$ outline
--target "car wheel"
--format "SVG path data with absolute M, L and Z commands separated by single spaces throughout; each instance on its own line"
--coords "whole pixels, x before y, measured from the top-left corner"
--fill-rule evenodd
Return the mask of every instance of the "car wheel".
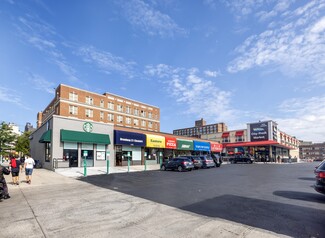
M 252 164 L 252 161 L 248 161 L 249 164 Z
M 161 170 L 166 171 L 166 169 L 165 165 L 162 165 L 161 168 Z
M 231 164 L 234 164 L 234 160 L 231 160 Z
M 180 166 L 178 166 L 178 171 L 181 172 L 183 171 L 183 168 Z

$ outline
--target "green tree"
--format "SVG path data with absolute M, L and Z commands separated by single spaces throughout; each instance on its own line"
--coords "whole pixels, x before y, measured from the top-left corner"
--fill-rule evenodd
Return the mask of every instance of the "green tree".
M 29 139 L 31 132 L 25 132 L 17 138 L 17 140 L 15 148 L 16 151 L 22 153 L 20 154 L 25 155 L 29 154 L 30 141 Z
M 16 140 L 16 137 L 13 133 L 12 128 L 7 123 L 3 122 L 0 125 L 0 155 L 5 156 L 9 155 L 10 152 Z

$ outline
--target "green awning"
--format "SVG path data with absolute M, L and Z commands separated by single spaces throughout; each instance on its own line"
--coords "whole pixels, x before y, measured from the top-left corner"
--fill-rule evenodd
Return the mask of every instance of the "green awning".
M 110 139 L 109 135 L 105 134 L 101 134 L 88 132 L 83 132 L 67 130 L 61 129 L 61 141 L 66 142 L 78 142 L 83 143 L 102 144 L 110 144 Z
M 41 143 L 51 143 L 51 138 L 52 130 L 47 130 L 47 131 L 43 133 L 39 141 Z

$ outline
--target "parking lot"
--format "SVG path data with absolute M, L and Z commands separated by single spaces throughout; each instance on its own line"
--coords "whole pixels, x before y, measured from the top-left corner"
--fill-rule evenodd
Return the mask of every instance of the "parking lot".
M 247 238 L 294 237 L 325 237 L 324 229 L 325 219 L 325 196 L 317 193 L 311 187 L 314 181 L 313 168 L 316 164 L 306 163 L 304 164 L 228 164 L 221 167 L 187 172 L 149 170 L 151 171 L 128 172 L 76 177 L 67 177 L 54 172 L 42 169 L 36 169 L 33 174 L 33 181 L 31 185 L 22 182 L 19 186 L 9 185 L 11 198 L 0 203 L 0 222 L 3 237 L 142 237 L 243 237 Z M 12 181 L 7 176 L 7 182 Z
M 224 165 L 220 168 L 203 169 L 189 172 L 165 171 L 153 171 L 142 173 L 137 173 L 102 175 L 81 178 L 81 180 L 100 187 L 110 189 L 158 203 L 170 206 L 189 212 L 213 218 L 219 218 L 289 236 L 296 237 L 325 237 L 324 225 L 325 221 L 325 196 L 317 193 L 312 187 L 314 180 L 313 168 L 317 164 L 309 163 L 303 164 L 238 164 Z

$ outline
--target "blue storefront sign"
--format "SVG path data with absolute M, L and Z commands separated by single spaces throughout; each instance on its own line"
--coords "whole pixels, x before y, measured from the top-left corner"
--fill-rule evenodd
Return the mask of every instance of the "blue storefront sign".
M 144 134 L 123 131 L 115 130 L 114 133 L 114 144 L 117 145 L 129 145 L 134 146 L 145 147 L 146 143 L 146 135 Z
M 210 151 L 210 144 L 209 142 L 195 141 L 194 139 L 193 143 L 194 147 L 194 151 Z

